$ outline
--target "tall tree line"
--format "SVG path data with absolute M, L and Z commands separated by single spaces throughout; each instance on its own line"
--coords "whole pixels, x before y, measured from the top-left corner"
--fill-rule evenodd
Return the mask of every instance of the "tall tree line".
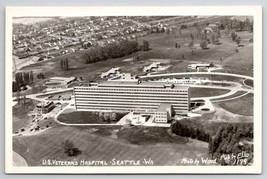
M 110 58 L 116 58 L 125 56 L 138 51 L 139 48 L 138 43 L 137 41 L 133 41 L 123 40 L 123 41 L 111 43 L 101 47 L 100 46 L 91 48 L 82 52 L 81 52 L 84 57 L 84 63 L 89 64 L 87 63 L 92 63 L 106 60 Z
M 20 90 L 21 87 L 29 84 L 33 82 L 34 80 L 33 72 L 31 71 L 29 72 L 19 72 L 15 74 L 15 81 L 13 81 L 13 87 L 12 91 L 15 92 L 19 90 Z
M 205 133 L 203 130 L 196 127 L 191 126 L 188 124 L 184 124 L 178 121 L 174 122 L 176 123 L 172 123 L 171 128 L 171 132 L 183 137 L 189 137 L 193 139 L 197 139 L 205 142 L 209 142 L 210 138 L 210 137 L 209 133 Z

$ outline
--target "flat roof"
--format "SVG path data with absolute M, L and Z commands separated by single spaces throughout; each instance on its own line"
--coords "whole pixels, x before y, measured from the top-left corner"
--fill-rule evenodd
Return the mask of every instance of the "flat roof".
M 181 89 L 188 89 L 189 87 L 190 86 L 178 85 L 173 83 L 161 82 L 140 82 L 118 81 L 104 81 L 106 82 L 102 82 L 98 83 L 98 86 L 101 87 L 111 87 L 113 86 L 118 87 L 123 86 L 128 87 L 132 87 L 149 88 L 164 88 Z
M 158 108 L 156 112 L 166 112 L 166 108 L 170 108 L 171 106 L 171 104 L 167 103 L 161 103 Z
M 69 80 L 73 80 L 76 78 L 74 77 L 51 77 L 50 80 L 64 80 L 62 81 Z
M 189 86 L 172 83 L 164 82 L 151 82 L 125 81 L 101 81 L 103 82 L 93 83 L 80 83 L 82 84 L 75 86 L 78 87 L 116 87 L 141 88 L 151 88 L 174 89 L 188 89 L 189 87 Z

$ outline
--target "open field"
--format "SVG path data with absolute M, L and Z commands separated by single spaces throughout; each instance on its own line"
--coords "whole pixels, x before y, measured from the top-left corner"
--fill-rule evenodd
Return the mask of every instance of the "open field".
M 20 137 L 20 140 L 15 139 L 13 143 L 13 150 L 25 158 L 29 166 L 38 166 L 42 165 L 42 159 L 53 159 L 71 161 L 75 159 L 79 162 L 81 160 L 105 160 L 109 163 L 112 159 L 121 160 L 141 160 L 150 158 L 154 161 L 154 165 L 181 165 L 181 159 L 185 157 L 193 158 L 198 157 L 208 157 L 207 151 L 207 145 L 200 145 L 196 142 L 190 142 L 187 144 L 163 143 L 158 143 L 154 145 L 135 145 L 128 143 L 123 140 L 109 137 L 102 137 L 91 133 L 86 130 L 81 130 L 74 127 L 62 126 L 50 129 L 39 135 Z M 80 154 L 74 157 L 68 157 L 64 152 L 61 142 L 65 140 L 68 139 L 74 143 L 74 146 L 78 148 L 81 152 Z
M 230 92 L 230 90 L 222 89 L 206 88 L 197 88 L 191 87 L 190 90 L 191 95 L 190 96 L 191 98 L 202 97 L 206 97 L 217 96 L 225 94 L 229 92 Z
M 23 100 L 21 100 L 21 104 L 20 105 L 16 104 L 17 105 L 13 106 L 12 112 L 13 116 L 13 132 L 17 131 L 21 128 L 25 127 L 29 121 L 30 121 L 31 117 L 27 115 L 29 111 L 33 110 L 37 103 L 37 102 L 34 101 L 30 99 L 26 99 L 26 103 L 24 104 L 23 105 Z
M 186 138 L 170 134 L 169 133 L 167 128 L 155 127 L 151 127 L 133 126 L 135 127 L 125 128 L 124 128 L 117 133 L 118 137 L 119 138 L 124 139 L 128 141 L 133 144 L 143 145 L 146 144 L 156 144 L 160 142 L 165 143 L 171 143 L 184 144 L 188 142 L 188 139 Z
M 253 116 L 253 93 L 252 95 L 251 93 L 237 99 L 232 100 L 228 101 L 222 102 L 219 103 L 219 106 L 235 114 L 238 114 L 246 116 Z

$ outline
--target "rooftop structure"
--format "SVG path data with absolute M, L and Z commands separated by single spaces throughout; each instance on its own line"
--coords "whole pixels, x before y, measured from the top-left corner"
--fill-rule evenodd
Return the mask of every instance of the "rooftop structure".
M 63 83 L 68 84 L 76 79 L 74 78 L 76 77 L 54 77 L 50 78 L 50 81 L 53 82 L 59 82 Z
M 101 74 L 101 78 L 105 78 L 111 75 L 111 74 L 115 74 L 119 72 L 120 70 L 120 68 L 118 67 L 114 68 L 112 68 L 106 72 L 104 72 Z
M 44 102 L 41 102 L 36 105 L 36 107 L 37 111 L 44 113 L 48 113 L 53 109 L 55 105 L 53 101 L 48 101 Z
M 145 72 L 149 72 L 154 68 L 158 68 L 161 63 L 159 62 L 153 62 L 153 63 L 146 67 L 144 67 L 143 71 Z
M 108 79 L 108 81 L 112 81 L 127 82 L 138 82 L 138 77 L 129 73 L 124 73 L 120 74 L 117 74 L 119 75 L 113 78 Z

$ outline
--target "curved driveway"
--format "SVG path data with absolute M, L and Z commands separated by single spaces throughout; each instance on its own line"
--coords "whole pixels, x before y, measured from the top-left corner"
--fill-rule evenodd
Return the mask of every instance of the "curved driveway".
M 13 151 L 13 166 L 22 167 L 24 167 L 28 166 L 28 165 L 25 159 L 17 153 Z
M 213 72 L 185 72 L 181 73 L 176 73 L 160 74 L 155 75 L 143 76 L 139 76 L 140 78 L 153 77 L 162 77 L 166 76 L 179 75 L 191 75 L 198 74 L 213 75 L 231 76 L 236 77 L 242 78 L 249 79 L 253 80 L 253 77 L 249 76 L 242 75 L 229 73 Z

